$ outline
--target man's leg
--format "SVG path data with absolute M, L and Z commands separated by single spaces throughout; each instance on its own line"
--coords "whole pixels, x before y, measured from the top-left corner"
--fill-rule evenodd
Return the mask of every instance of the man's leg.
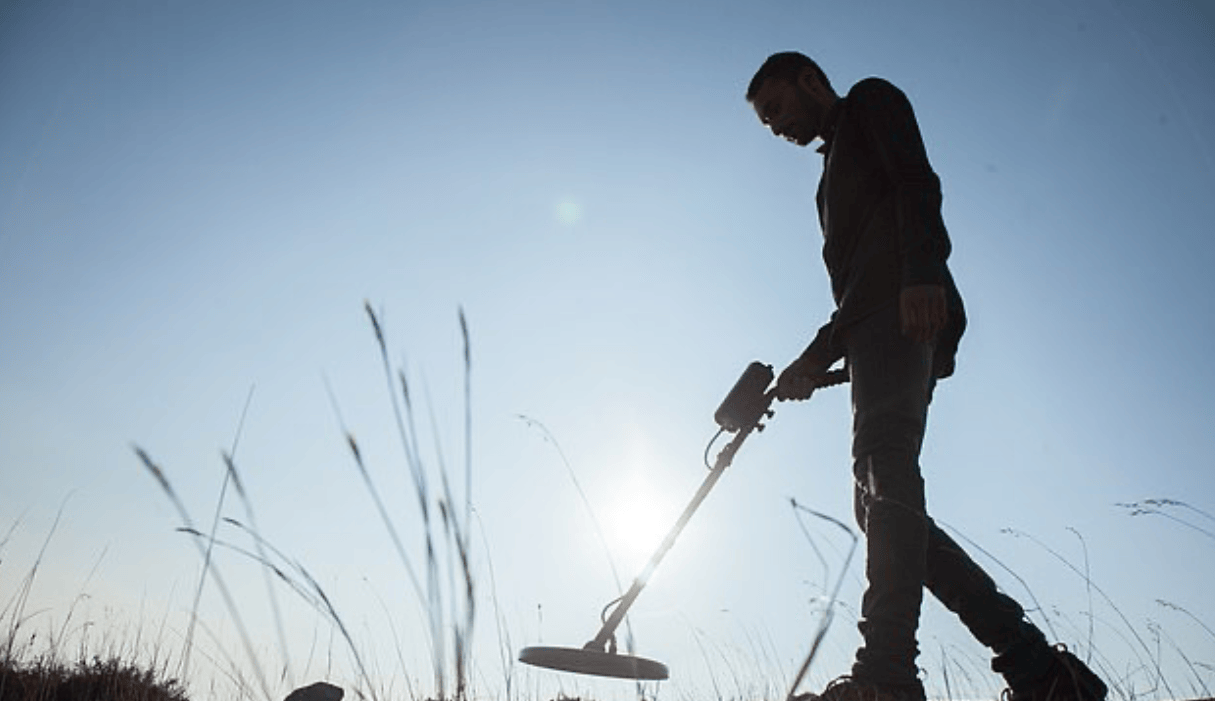
M 901 335 L 895 307 L 870 316 L 849 330 L 846 345 L 851 380 L 854 421 L 853 450 L 857 518 L 867 540 L 866 572 L 868 584 L 863 597 L 859 627 L 864 639 L 853 668 L 853 678 L 863 683 L 902 691 L 910 698 L 924 697 L 915 662 L 918 652 L 916 638 L 928 562 L 929 521 L 925 512 L 924 489 L 918 459 L 934 384 L 931 344 L 914 343 Z
M 867 538 L 866 587 L 859 627 L 865 640 L 853 668 L 853 677 L 862 682 L 903 692 L 903 696 L 923 695 L 915 664 L 918 651 L 916 636 L 924 586 L 967 625 L 973 636 L 996 654 L 992 667 L 1008 681 L 1013 701 L 1096 701 L 1106 697 L 1106 685 L 1071 653 L 1051 647 L 1040 630 L 1027 620 L 1020 604 L 1000 591 L 988 574 L 927 516 L 923 484 L 918 459 L 935 382 L 932 370 L 932 345 L 908 342 L 899 331 L 895 309 L 877 313 L 850 330 L 847 342 L 854 412 L 853 452 L 857 519 Z
M 1040 630 L 1026 619 L 1023 608 L 1013 599 L 1000 591 L 989 575 L 949 536 L 930 521 L 925 584 L 933 595 L 960 619 L 978 641 L 999 655 L 1025 649 L 1029 655 L 1034 651 L 1041 653 L 1048 647 L 1047 640 Z M 1026 672 L 1031 675 L 1042 670 L 1047 661 L 1026 658 Z
M 1000 591 L 992 579 L 947 535 L 929 520 L 926 586 L 943 604 L 960 618 L 977 640 L 996 653 L 991 668 L 1004 677 L 1011 692 L 1006 701 L 1099 701 L 1106 696 L 1107 688 L 1103 681 L 1075 656 L 1063 649 L 1051 647 L 1042 632 L 1026 619 L 1023 609 L 1015 600 Z

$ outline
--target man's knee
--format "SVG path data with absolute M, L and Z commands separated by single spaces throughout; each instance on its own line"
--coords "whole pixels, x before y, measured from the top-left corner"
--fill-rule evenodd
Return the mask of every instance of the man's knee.
M 908 510 L 925 518 L 924 482 L 918 464 L 918 455 L 917 451 L 896 450 L 870 453 L 857 459 L 854 464 L 854 477 L 856 481 L 856 508 L 858 521 L 863 524 L 872 508 L 889 506 Z

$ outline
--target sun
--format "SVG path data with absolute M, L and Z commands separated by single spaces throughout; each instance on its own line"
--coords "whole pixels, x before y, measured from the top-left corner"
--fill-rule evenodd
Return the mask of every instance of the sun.
M 672 513 L 670 500 L 664 497 L 644 474 L 634 473 L 623 479 L 604 514 L 605 537 L 613 554 L 623 561 L 635 565 L 645 562 L 657 549 L 673 526 L 677 514 Z

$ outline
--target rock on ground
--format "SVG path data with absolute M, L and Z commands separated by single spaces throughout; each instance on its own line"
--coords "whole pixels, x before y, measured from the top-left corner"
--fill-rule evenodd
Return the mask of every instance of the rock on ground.
M 292 692 L 286 697 L 285 701 L 341 701 L 344 695 L 344 691 L 339 687 L 323 682 L 317 682 L 308 686 L 297 689 Z

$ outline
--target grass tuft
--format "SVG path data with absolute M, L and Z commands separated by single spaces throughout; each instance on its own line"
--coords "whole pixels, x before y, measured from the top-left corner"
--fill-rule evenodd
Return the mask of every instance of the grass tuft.
M 96 656 L 68 664 L 52 656 L 41 656 L 31 661 L 23 662 L 9 658 L 0 660 L 0 701 L 68 701 L 102 699 L 116 701 L 187 701 L 184 687 L 178 680 L 164 676 L 163 671 L 150 669 L 118 657 L 103 658 Z

